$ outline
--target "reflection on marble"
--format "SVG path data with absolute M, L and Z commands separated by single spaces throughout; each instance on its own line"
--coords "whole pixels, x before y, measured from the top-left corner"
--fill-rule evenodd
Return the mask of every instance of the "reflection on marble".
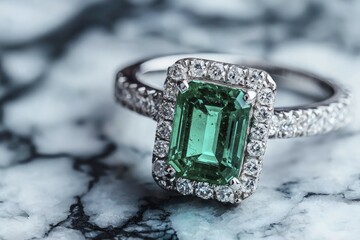
M 67 1 L 53 2 L 32 0 L 28 1 L 0 1 L 0 104 L 1 108 L 0 145 L 0 239 L 260 239 L 358 239 L 360 234 L 360 183 L 359 116 L 360 36 L 357 25 L 360 20 L 360 3 L 355 1 L 300 1 L 293 5 L 284 0 L 276 1 L 231 1 L 224 7 L 221 1 L 182 1 L 174 2 L 161 0 L 137 1 Z M 253 196 L 239 205 L 233 207 L 168 193 L 158 188 L 151 179 L 151 155 L 155 126 L 154 122 L 123 109 L 114 103 L 112 90 L 114 74 L 119 67 L 143 57 L 158 54 L 191 51 L 224 51 L 264 58 L 327 75 L 339 80 L 354 92 L 354 121 L 348 128 L 328 135 L 303 139 L 275 140 L 269 143 L 259 188 Z

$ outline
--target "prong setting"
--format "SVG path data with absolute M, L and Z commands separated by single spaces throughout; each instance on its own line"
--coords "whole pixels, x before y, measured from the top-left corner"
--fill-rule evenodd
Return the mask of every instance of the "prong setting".
M 239 190 L 241 187 L 241 183 L 239 179 L 238 178 L 234 178 L 232 179 L 231 179 L 229 183 L 231 189 L 232 188 L 234 190 Z
M 181 81 L 180 81 L 176 83 L 177 87 L 181 93 L 183 93 L 187 91 L 189 87 L 189 85 L 187 81 L 185 80 Z
M 266 76 L 266 80 L 263 84 L 269 88 L 274 91 L 276 90 L 276 84 L 272 77 L 268 74 Z
M 249 104 L 254 102 L 256 98 L 256 94 L 257 95 L 255 91 L 251 90 L 249 90 L 249 92 L 248 90 L 244 96 L 244 100 L 246 103 L 250 103 Z
M 176 172 L 174 168 L 170 166 L 167 166 L 165 169 L 165 174 L 164 176 L 170 180 L 174 180 Z

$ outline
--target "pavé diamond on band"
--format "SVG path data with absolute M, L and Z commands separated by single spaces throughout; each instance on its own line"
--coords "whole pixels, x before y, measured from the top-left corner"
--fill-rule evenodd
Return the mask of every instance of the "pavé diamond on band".
M 184 195 L 194 195 L 204 199 L 215 199 L 221 202 L 237 203 L 251 195 L 256 189 L 268 138 L 286 138 L 313 135 L 332 131 L 346 125 L 348 121 L 349 95 L 345 90 L 333 82 L 308 73 L 259 63 L 247 63 L 235 55 L 207 54 L 198 54 L 194 55 L 172 55 L 145 60 L 125 68 L 117 74 L 115 88 L 116 99 L 124 106 L 143 115 L 153 118 L 158 123 L 154 142 L 152 174 L 155 180 L 164 189 L 176 191 Z M 277 89 L 283 89 L 307 96 L 315 102 L 292 107 L 274 107 Z M 146 79 L 146 74 L 166 72 L 166 77 L 162 78 L 163 88 L 155 86 L 155 80 Z

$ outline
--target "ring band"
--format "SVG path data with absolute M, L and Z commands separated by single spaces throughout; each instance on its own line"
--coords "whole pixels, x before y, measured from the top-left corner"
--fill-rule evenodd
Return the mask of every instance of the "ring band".
M 349 102 L 349 94 L 344 89 L 334 82 L 308 73 L 280 67 L 262 64 L 247 64 L 241 59 L 239 60 L 237 56 L 220 54 L 202 54 L 198 56 L 208 59 L 221 59 L 226 62 L 239 62 L 245 65 L 252 66 L 266 71 L 277 80 L 276 77 L 283 81 L 292 81 L 291 83 L 301 87 L 302 81 L 306 81 L 307 85 L 311 83 L 313 87 L 321 87 L 329 93 L 327 98 L 317 102 L 301 106 L 289 107 L 280 107 L 274 109 L 273 125 L 270 131 L 270 138 L 286 138 L 321 134 L 332 131 L 346 125 L 346 120 Z M 145 60 L 125 68 L 118 73 L 116 79 L 115 95 L 117 100 L 124 106 L 145 116 L 155 119 L 158 107 L 161 101 L 162 90 L 155 88 L 140 81 L 138 76 L 152 71 L 157 72 L 164 71 L 178 59 L 189 57 L 191 55 L 174 55 Z
M 285 138 L 315 135 L 335 130 L 347 124 L 350 99 L 347 91 L 332 81 L 304 72 L 262 63 L 249 63 L 235 55 L 211 54 L 198 54 L 194 55 L 176 55 L 160 57 L 142 61 L 119 71 L 116 77 L 115 92 L 116 99 L 124 106 L 145 116 L 153 118 L 158 124 L 153 155 L 153 177 L 162 188 L 176 191 L 184 195 L 195 195 L 204 199 L 215 199 L 221 202 L 237 203 L 251 195 L 256 187 L 268 138 Z M 276 90 L 288 89 L 298 94 L 306 96 L 314 101 L 294 106 L 274 107 Z M 163 89 L 145 77 L 150 73 L 160 73 L 168 71 Z

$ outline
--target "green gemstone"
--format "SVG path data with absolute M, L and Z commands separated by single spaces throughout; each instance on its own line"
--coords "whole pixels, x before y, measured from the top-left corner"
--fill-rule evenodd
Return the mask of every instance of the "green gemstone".
M 228 183 L 232 178 L 237 176 L 240 170 L 247 136 L 247 131 L 249 124 L 250 114 L 252 106 L 243 101 L 244 93 L 241 89 L 237 89 L 194 80 L 189 83 L 189 88 L 186 92 L 178 94 L 176 101 L 175 113 L 169 153 L 168 162 L 176 171 L 178 177 L 221 185 Z

